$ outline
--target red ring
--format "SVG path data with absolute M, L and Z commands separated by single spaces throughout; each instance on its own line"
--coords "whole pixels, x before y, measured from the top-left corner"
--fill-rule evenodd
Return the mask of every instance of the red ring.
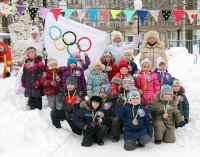
M 92 45 L 92 44 L 91 40 L 87 37 L 81 37 L 78 41 L 77 43 L 80 45 L 80 43 L 79 42 L 83 39 L 87 39 L 89 41 L 90 47 L 89 45 L 88 49 L 84 50 L 82 50 L 78 45 L 78 49 L 83 52 L 87 52 L 89 50 L 90 50 L 90 49 Z

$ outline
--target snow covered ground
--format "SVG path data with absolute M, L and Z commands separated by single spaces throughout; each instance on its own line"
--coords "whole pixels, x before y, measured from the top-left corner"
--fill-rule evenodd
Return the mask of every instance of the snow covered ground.
M 81 147 L 82 137 L 73 134 L 69 128 L 67 122 L 62 122 L 63 129 L 57 129 L 51 124 L 50 113 L 50 108 L 46 107 L 48 102 L 44 96 L 43 101 L 44 109 L 41 111 L 37 110 L 29 111 L 26 106 L 27 99 L 22 95 L 16 95 L 14 89 L 15 77 L 11 77 L 7 79 L 1 79 L 0 82 L 0 157 L 75 157 L 88 157 L 113 156 L 117 157 L 126 156 L 146 156 L 151 157 L 180 156 L 184 157 L 189 156 L 194 157 L 200 154 L 200 75 L 200 61 L 195 65 L 193 55 L 187 53 L 186 48 L 173 48 L 168 52 L 169 56 L 169 70 L 172 75 L 181 80 L 183 85 L 186 89 L 186 94 L 190 103 L 190 122 L 183 128 L 179 128 L 175 131 L 177 139 L 175 144 L 169 144 L 163 143 L 160 145 L 155 145 L 152 138 L 151 144 L 147 144 L 145 148 L 139 148 L 131 152 L 128 152 L 123 149 L 123 138 L 117 143 L 112 143 L 109 138 L 104 139 L 105 145 L 101 147 L 95 144 L 92 147 L 88 148 Z M 136 63 L 138 58 L 136 57 Z

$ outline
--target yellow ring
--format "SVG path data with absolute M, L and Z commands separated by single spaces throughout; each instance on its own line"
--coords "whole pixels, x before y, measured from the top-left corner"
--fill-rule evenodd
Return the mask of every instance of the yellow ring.
M 64 51 L 65 50 L 67 45 L 63 45 L 65 46 L 61 48 L 58 48 L 56 44 L 56 39 L 57 41 L 58 37 L 57 35 L 54 39 L 54 46 L 56 50 L 60 51 Z M 64 38 L 64 40 L 65 40 L 65 39 Z

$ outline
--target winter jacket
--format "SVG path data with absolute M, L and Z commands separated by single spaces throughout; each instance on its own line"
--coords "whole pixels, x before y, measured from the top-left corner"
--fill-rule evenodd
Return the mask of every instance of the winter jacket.
M 43 74 L 44 65 L 42 61 L 42 57 L 40 56 L 35 56 L 37 57 L 33 60 L 29 59 L 26 60 L 24 65 L 23 66 L 23 71 L 21 81 L 22 81 L 22 85 L 25 86 L 25 91 L 24 93 L 25 97 L 39 97 L 43 96 L 43 88 L 41 84 L 40 86 L 40 82 L 39 82 Z M 37 87 L 36 89 L 34 84 L 38 84 L 38 89 Z
M 43 73 L 43 75 L 41 79 L 40 78 L 40 83 L 43 85 L 44 89 L 44 95 L 48 96 L 57 95 L 58 89 L 59 89 L 61 85 L 60 80 L 61 82 L 61 68 L 54 70 L 56 71 L 51 70 L 47 67 L 46 67 Z M 54 81 L 56 82 L 56 86 L 52 86 L 50 83 L 52 82 L 50 81 Z
M 110 64 L 104 64 L 106 68 L 105 69 L 106 74 L 107 73 L 109 80 L 110 84 L 112 79 L 116 74 L 117 72 L 117 66 L 112 63 L 108 63 Z
M 85 56 L 85 63 L 82 59 L 82 62 L 77 62 L 77 66 L 82 67 L 85 71 L 87 69 L 91 62 L 89 57 L 87 56 Z
M 184 117 L 184 119 L 189 119 L 189 103 L 187 97 L 185 95 L 185 90 L 182 86 L 178 93 L 174 92 L 174 94 L 178 97 L 179 103 L 178 104 L 178 108 L 180 112 Z
M 77 90 L 80 92 L 82 92 L 82 95 L 85 96 L 86 96 L 86 82 L 84 74 L 84 69 L 80 67 L 76 66 L 75 69 L 74 68 L 72 72 L 71 69 L 69 66 L 65 67 L 67 66 L 61 68 L 62 74 L 61 83 L 61 87 L 65 87 L 66 85 L 66 81 L 69 76 L 73 76 L 76 77 L 77 81 Z
M 152 72 L 148 72 L 150 73 L 146 76 L 146 82 L 145 79 L 144 72 L 140 72 L 138 77 L 136 78 L 134 78 L 135 83 L 135 87 L 141 90 L 142 90 L 143 94 L 142 95 L 142 103 L 145 105 L 151 101 L 155 98 L 155 94 L 160 90 L 160 87 L 156 74 Z M 145 89 L 145 84 L 147 85 L 147 89 Z
M 135 62 L 131 61 L 126 63 L 130 66 L 128 66 L 129 68 L 129 75 L 130 73 L 133 77 L 133 74 L 137 73 L 138 67 L 137 69 L 137 64 Z
M 141 105 L 133 106 L 132 104 L 128 103 L 123 106 L 121 105 L 117 105 L 115 111 L 117 115 L 123 119 L 124 123 L 124 140 L 136 140 L 143 136 L 144 135 L 152 135 L 153 132 L 148 111 L 145 106 Z M 135 116 L 137 115 L 138 112 L 137 121 L 138 119 L 138 125 L 133 125 L 132 121 L 133 121 L 134 118 L 133 115 Z M 134 110 L 134 115 L 132 112 L 132 110 Z
M 111 94 L 117 94 L 118 90 L 119 92 L 118 88 L 121 84 L 122 87 L 122 80 L 126 77 L 132 76 L 129 74 L 129 73 L 124 76 L 123 76 L 119 73 L 117 73 L 113 78 L 111 82 L 112 82 L 111 87 Z
M 110 88 L 110 85 L 107 74 L 103 72 L 102 73 L 100 77 L 99 74 L 97 72 L 93 71 L 91 71 L 89 75 L 87 77 L 87 96 L 91 97 L 92 95 L 97 94 L 99 93 L 101 85 L 105 84 L 109 86 Z
M 165 126 L 170 129 L 175 129 L 175 121 L 177 125 L 179 122 L 183 121 L 182 115 L 178 109 L 178 100 L 177 96 L 174 96 L 172 101 L 169 102 L 168 112 L 168 119 L 163 119 L 164 110 L 165 109 L 163 108 L 167 106 L 167 102 L 160 99 L 160 92 L 158 92 L 154 101 L 150 102 L 147 106 L 148 110 L 149 109 L 153 122 L 155 123 L 160 120 L 163 121 Z
M 163 84 L 167 84 L 172 85 L 173 81 L 172 82 L 172 77 L 170 73 L 168 73 L 167 69 L 166 72 L 165 71 L 162 75 L 162 71 L 161 73 L 157 68 L 154 73 L 157 75 L 158 80 L 160 84 L 161 87 Z M 163 75 L 163 79 L 162 78 Z
M 153 69 L 154 68 L 155 70 L 156 66 L 156 60 L 160 55 L 167 63 L 167 58 L 165 50 L 165 46 L 163 42 L 159 41 L 161 42 L 157 43 L 153 46 L 150 46 L 147 42 L 149 41 L 144 41 L 142 45 L 141 50 L 140 63 L 143 59 L 148 58 L 150 60 L 151 64 L 151 68 Z

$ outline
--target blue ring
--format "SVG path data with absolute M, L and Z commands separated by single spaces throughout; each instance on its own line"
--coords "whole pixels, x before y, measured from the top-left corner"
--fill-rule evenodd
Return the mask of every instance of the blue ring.
M 51 38 L 51 39 L 55 41 L 60 39 L 62 36 L 62 32 L 60 28 L 56 26 L 51 26 L 49 29 L 49 35 Z M 51 29 L 53 28 L 57 28 L 59 30 L 60 34 L 58 38 L 57 39 L 53 38 L 51 34 Z

